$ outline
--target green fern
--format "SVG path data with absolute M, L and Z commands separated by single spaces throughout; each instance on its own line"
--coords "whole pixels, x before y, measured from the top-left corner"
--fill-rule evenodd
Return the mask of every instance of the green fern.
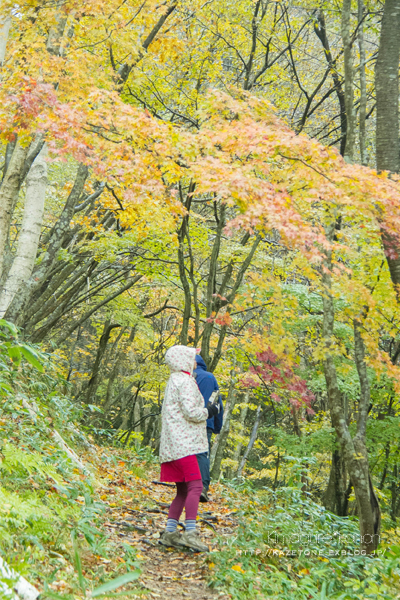
M 16 446 L 5 442 L 1 449 L 4 459 L 0 464 L 0 468 L 12 474 L 16 470 L 22 470 L 27 471 L 29 475 L 36 472 L 43 476 L 52 478 L 57 484 L 62 484 L 62 478 L 57 473 L 54 467 L 46 463 L 41 455 L 37 452 L 33 451 L 27 452 Z
M 17 521 L 20 525 L 24 525 L 26 521 L 30 519 L 32 515 L 47 519 L 52 519 L 51 510 L 41 503 L 39 499 L 33 495 L 28 498 L 23 498 L 16 493 L 7 490 L 3 487 L 0 486 L 0 518 L 8 520 L 9 519 Z

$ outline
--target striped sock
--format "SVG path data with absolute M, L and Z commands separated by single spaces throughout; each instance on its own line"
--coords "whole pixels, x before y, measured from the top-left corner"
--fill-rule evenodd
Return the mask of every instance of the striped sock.
M 186 533 L 188 533 L 196 530 L 196 519 L 186 519 L 185 522 L 185 529 Z
M 166 527 L 166 531 L 169 532 L 175 532 L 177 529 L 178 522 L 177 520 L 168 518 Z

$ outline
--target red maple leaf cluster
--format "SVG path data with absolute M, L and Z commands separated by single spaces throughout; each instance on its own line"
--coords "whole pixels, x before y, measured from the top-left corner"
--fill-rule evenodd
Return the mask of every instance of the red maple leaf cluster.
M 313 414 L 313 410 L 311 404 L 314 399 L 314 395 L 309 389 L 306 381 L 296 374 L 291 368 L 268 347 L 265 351 L 256 353 L 256 359 L 259 363 L 252 365 L 242 382 L 246 387 L 255 389 L 262 388 L 267 391 L 271 400 L 277 402 L 281 402 L 286 399 L 292 407 L 297 409 L 304 405 L 308 413 Z

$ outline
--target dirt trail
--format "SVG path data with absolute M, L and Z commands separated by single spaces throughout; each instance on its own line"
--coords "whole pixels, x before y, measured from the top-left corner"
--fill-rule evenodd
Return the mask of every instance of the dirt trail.
M 209 569 L 208 555 L 165 548 L 157 542 L 165 526 L 168 506 L 174 495 L 174 489 L 141 480 L 139 486 L 139 493 L 129 500 L 125 489 L 125 503 L 122 507 L 110 508 L 108 521 L 105 525 L 118 545 L 126 543 L 135 548 L 137 555 L 142 562 L 142 575 L 139 580 L 147 592 L 141 597 L 150 599 L 187 600 L 209 600 L 213 599 L 228 600 L 228 596 L 211 589 L 207 584 Z M 217 549 L 217 535 L 231 535 L 236 525 L 234 514 L 218 496 L 218 489 L 212 489 L 210 494 L 214 501 L 200 505 L 198 521 L 201 538 L 209 547 L 211 551 Z
M 147 551 L 146 556 L 149 560 L 146 563 L 143 575 L 140 580 L 148 591 L 147 598 L 167 598 L 179 600 L 183 599 L 204 600 L 208 600 L 216 598 L 229 598 L 226 596 L 220 595 L 208 587 L 205 580 L 205 570 L 207 569 L 202 558 L 175 551 L 171 552 L 160 550 L 157 548 L 152 548 Z

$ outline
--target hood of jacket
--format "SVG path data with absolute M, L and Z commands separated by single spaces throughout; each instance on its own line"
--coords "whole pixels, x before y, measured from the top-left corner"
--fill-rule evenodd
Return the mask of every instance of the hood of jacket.
M 196 355 L 196 349 L 181 345 L 176 345 L 168 349 L 165 356 L 165 362 L 168 366 L 172 372 L 178 372 L 183 371 L 192 374 Z
M 200 355 L 196 355 L 195 359 L 197 364 L 197 369 L 201 369 L 202 370 L 207 371 L 207 367 L 203 359 Z

